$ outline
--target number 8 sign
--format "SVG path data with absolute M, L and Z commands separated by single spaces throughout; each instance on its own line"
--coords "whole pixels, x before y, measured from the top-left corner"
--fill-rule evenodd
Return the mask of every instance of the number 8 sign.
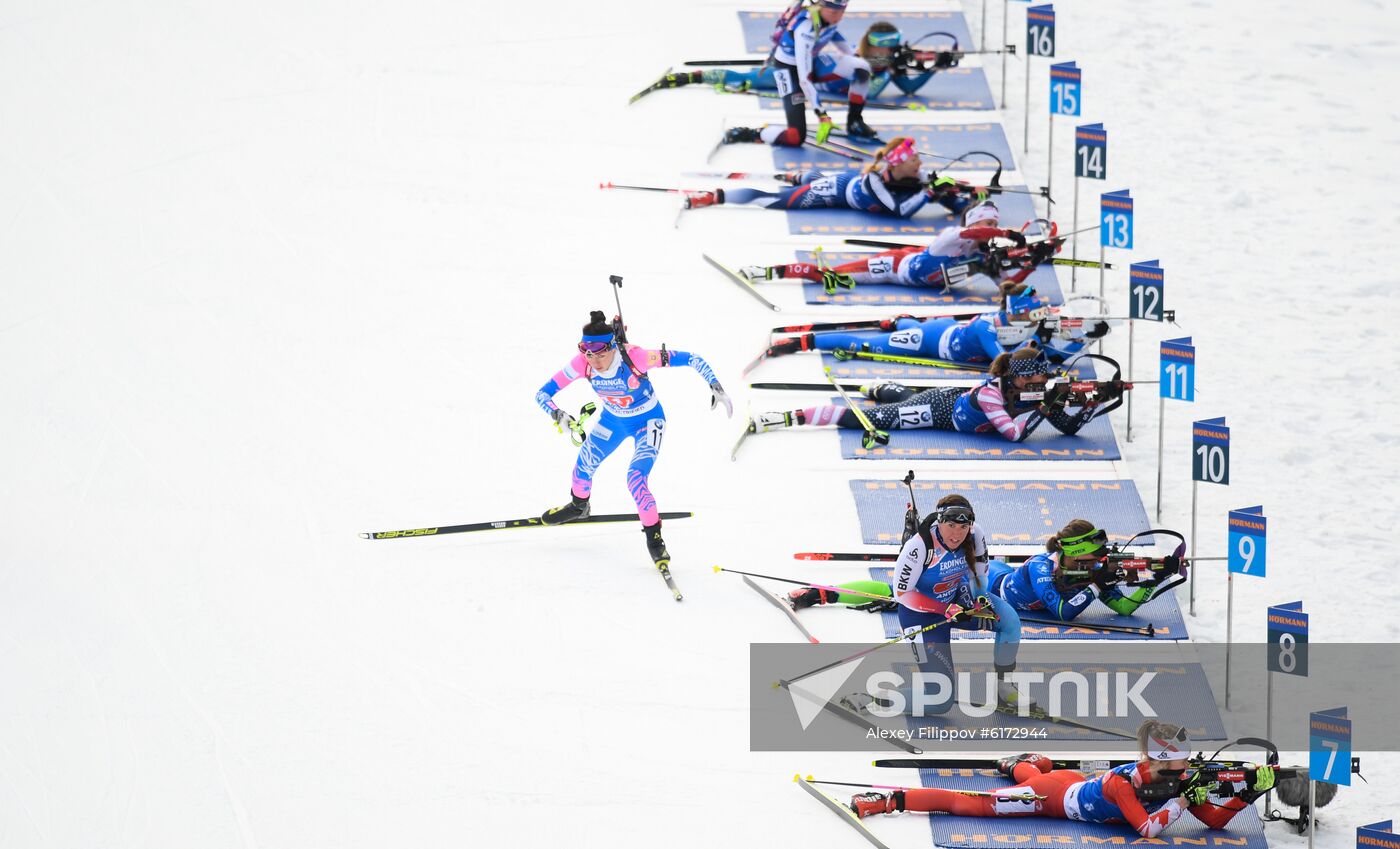
M 1278 672 L 1306 677 L 1308 673 L 1308 615 L 1302 611 L 1302 601 L 1269 607 L 1267 611 L 1268 658 L 1267 668 L 1271 672 Z
M 1266 543 L 1267 519 L 1262 513 L 1262 505 L 1230 511 L 1228 515 L 1228 533 L 1229 547 L 1228 568 L 1231 573 L 1246 574 L 1266 578 Z

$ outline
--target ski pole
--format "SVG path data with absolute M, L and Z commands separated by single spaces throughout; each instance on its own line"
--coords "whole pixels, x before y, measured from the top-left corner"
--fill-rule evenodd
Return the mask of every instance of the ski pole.
M 679 189 L 662 187 L 616 184 L 610 181 L 605 183 L 599 183 L 599 188 L 604 190 L 609 189 L 635 190 L 642 191 L 673 193 L 678 193 L 684 190 Z
M 855 359 L 861 359 L 879 362 L 885 362 L 981 372 L 987 372 L 990 367 L 984 364 L 972 364 L 897 355 L 882 354 L 866 351 L 855 351 L 836 349 L 831 352 L 837 360 L 844 361 Z M 864 413 L 857 413 L 857 418 L 861 417 Z
M 874 600 L 889 602 L 893 601 L 892 596 L 883 596 L 870 593 L 800 580 L 729 569 L 716 565 L 713 568 L 716 573 L 725 572 L 744 576 L 760 578 L 841 593 L 868 598 Z
M 766 60 L 750 59 L 738 59 L 734 60 L 695 60 L 685 61 L 683 65 L 691 67 L 701 67 L 730 66 L 741 67 L 760 66 L 764 65 Z
M 894 638 L 862 650 L 856 653 L 795 677 L 774 683 L 774 688 L 785 686 L 815 675 L 877 651 L 882 648 L 888 647 L 953 622 L 952 618 L 945 619 L 906 633 Z M 982 607 L 974 607 L 971 613 L 975 614 L 982 611 Z
M 825 780 L 818 780 L 808 775 L 805 780 L 813 784 L 858 787 L 904 791 L 911 789 L 907 787 L 878 784 L 871 784 Z M 993 791 L 962 789 L 951 789 L 947 791 L 961 795 L 977 797 L 997 795 Z M 1018 793 L 1014 798 L 1020 800 L 1044 800 L 1047 796 L 1031 793 Z
M 849 408 L 855 415 L 864 429 L 862 441 L 862 447 L 869 451 L 877 445 L 888 445 L 890 437 L 887 432 L 876 429 L 871 421 L 864 411 L 852 401 L 846 392 L 833 376 L 829 367 L 825 367 L 824 372 L 828 380 Z
M 585 422 L 596 412 L 596 402 L 588 402 L 581 407 L 579 416 L 569 423 L 570 435 L 571 442 L 576 446 L 581 446 L 586 439 L 587 435 L 584 431 Z M 557 430 L 562 434 L 563 428 L 562 424 L 556 423 Z
M 1028 617 L 1022 616 L 1020 622 L 1042 625 L 1057 625 L 1069 628 L 1080 628 L 1111 633 L 1124 633 L 1146 636 L 1150 638 L 1155 638 L 1155 626 L 1150 624 L 1146 627 L 1128 626 L 1108 624 L 1084 623 Z

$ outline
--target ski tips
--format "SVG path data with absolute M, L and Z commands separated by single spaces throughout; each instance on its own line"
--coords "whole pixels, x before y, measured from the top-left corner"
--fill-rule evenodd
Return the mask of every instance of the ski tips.
M 364 539 L 368 539 L 373 538 L 371 534 L 367 532 L 363 532 L 358 534 L 359 538 Z

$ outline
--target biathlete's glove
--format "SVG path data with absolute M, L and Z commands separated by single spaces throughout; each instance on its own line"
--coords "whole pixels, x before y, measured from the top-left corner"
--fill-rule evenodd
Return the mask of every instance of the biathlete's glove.
M 732 418 L 733 410 L 733 406 L 732 401 L 718 380 L 709 384 L 712 392 L 711 405 L 711 410 L 715 409 L 717 405 L 722 404 L 726 410 L 727 417 Z
M 931 199 L 946 194 L 956 194 L 959 190 L 959 185 L 958 181 L 949 177 L 935 175 L 929 182 L 926 192 Z
M 1163 577 L 1168 577 L 1177 574 L 1182 570 L 1183 562 L 1181 558 L 1175 555 L 1168 555 L 1163 560 L 1163 565 L 1159 573 Z
M 958 63 L 958 57 L 953 51 L 939 51 L 934 62 L 934 69 L 943 69 L 956 66 Z
M 852 289 L 855 285 L 855 281 L 851 275 L 837 272 L 831 269 L 823 269 L 821 281 L 826 295 L 835 294 L 838 288 Z
M 1059 382 L 1054 385 L 1047 387 L 1042 401 L 1042 405 L 1047 411 L 1056 407 L 1064 407 L 1072 393 L 1069 385 L 1065 382 Z
M 945 607 L 944 614 L 947 620 L 951 623 L 959 622 L 966 618 L 968 612 L 966 608 L 956 603 L 950 603 Z
M 573 430 L 577 422 L 575 418 L 562 408 L 556 407 L 549 413 L 559 431 L 563 433 L 566 427 Z
M 1253 791 L 1260 793 L 1270 790 L 1275 786 L 1276 778 L 1274 768 L 1267 765 L 1255 766 L 1255 780 L 1250 786 Z
M 1189 806 L 1195 806 L 1204 804 L 1208 801 L 1210 793 L 1213 788 L 1210 784 L 1193 786 L 1187 788 L 1183 795 Z
M 1110 325 L 1105 321 L 1097 321 L 1087 325 L 1085 331 L 1085 337 L 1091 339 L 1098 339 L 1107 335 L 1110 330 Z
M 1051 260 L 1060 248 L 1060 244 L 1059 240 L 1047 240 L 1036 244 L 1029 247 L 1027 256 L 1033 264 L 1039 265 Z
M 817 109 L 816 114 L 819 120 L 819 123 L 815 138 L 818 144 L 824 144 L 830 136 L 833 128 L 833 124 L 832 120 L 824 110 Z

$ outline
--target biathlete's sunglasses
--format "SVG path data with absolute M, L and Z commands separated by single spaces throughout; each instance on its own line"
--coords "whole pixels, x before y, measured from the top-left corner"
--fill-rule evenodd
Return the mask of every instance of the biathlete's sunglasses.
M 1089 532 L 1071 537 L 1062 538 L 1059 542 L 1061 552 L 1065 555 L 1071 557 L 1077 557 L 1097 552 L 1105 548 L 1108 542 L 1108 536 L 1105 530 L 1095 528 Z
M 960 505 L 949 505 L 938 509 L 934 512 L 938 522 L 961 525 L 971 525 L 975 520 L 975 514 L 971 507 Z
M 585 342 L 578 343 L 578 349 L 581 353 L 594 355 L 603 353 L 614 348 L 616 344 L 615 341 L 597 342 Z

